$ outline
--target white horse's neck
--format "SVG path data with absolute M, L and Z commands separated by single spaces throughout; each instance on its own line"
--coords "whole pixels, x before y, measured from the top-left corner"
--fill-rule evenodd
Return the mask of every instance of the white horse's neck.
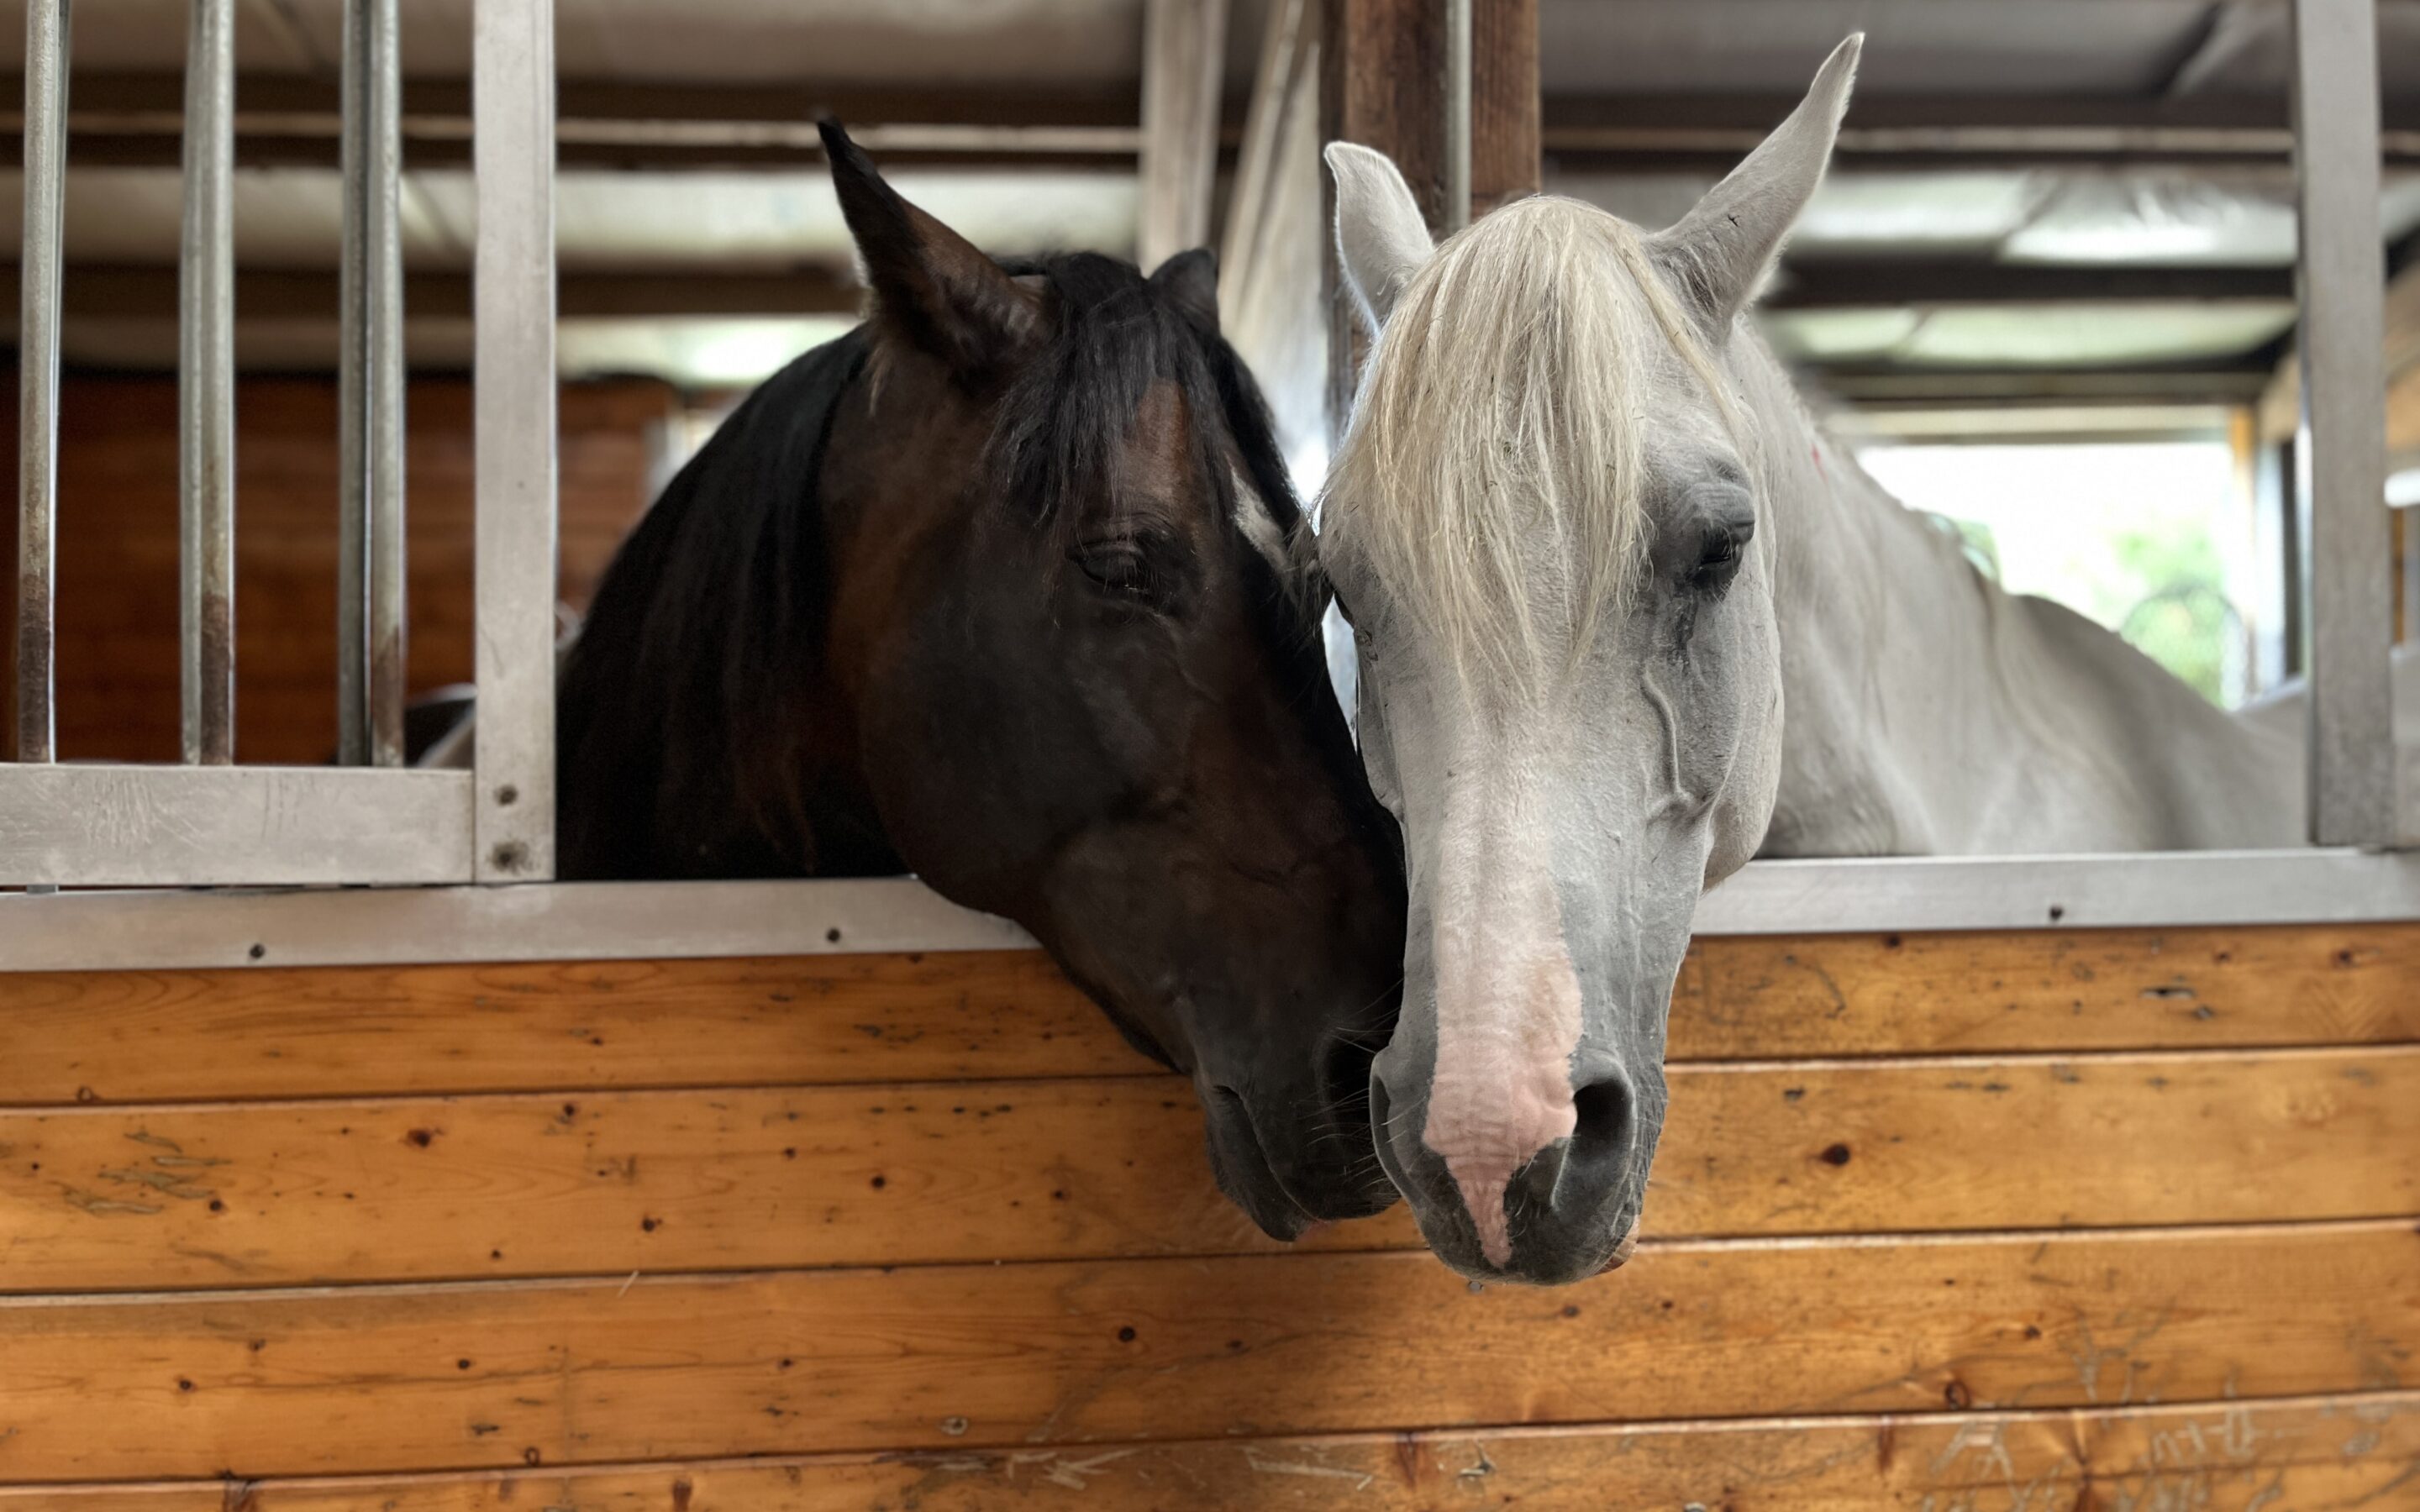
M 1764 853 L 1776 856 L 1924 855 L 2277 846 L 2301 841 L 2300 746 L 2223 713 L 2112 633 L 2047 600 L 2009 594 L 1975 569 L 1947 529 L 1893 500 L 1811 421 L 1784 372 L 1761 345 L 1743 333 L 1730 354 L 1764 443 L 1775 600 L 1783 656 L 1784 751 L 1779 797 Z

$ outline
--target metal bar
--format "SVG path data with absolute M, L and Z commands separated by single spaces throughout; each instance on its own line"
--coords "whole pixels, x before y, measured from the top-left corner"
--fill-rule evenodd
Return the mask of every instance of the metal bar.
M 297 893 L 86 892 L 38 900 L 0 895 L 0 971 L 507 961 L 684 958 L 1016 949 L 1032 943 L 1014 924 L 954 905 L 912 879 L 539 885 L 507 889 L 462 887 L 381 892 L 349 889 Z M 2420 919 L 2420 856 L 2319 850 L 2046 857 L 1763 861 L 1751 863 L 1701 903 L 1694 926 L 1700 936 L 1940 931 L 2214 927 L 2372 922 Z M 376 784 L 390 774 L 324 774 Z
M 1471 214 L 1472 86 L 1472 0 L 1446 0 L 1446 30 L 1444 154 L 1445 229 L 1449 235 L 1468 225 Z
M 554 652 L 556 584 L 556 441 L 554 175 L 554 70 L 552 0 L 475 0 L 473 14 L 473 104 L 477 231 L 474 288 L 475 675 L 480 703 L 476 752 L 474 877 L 489 882 L 546 880 L 554 866 Z
M 458 771 L 384 771 L 326 767 L 78 765 L 0 766 L 0 887 L 35 884 L 124 887 L 458 883 L 469 880 L 469 774 Z
M 365 187 L 372 128 L 365 97 L 368 69 L 366 10 L 375 0 L 346 0 L 342 22 L 339 148 L 343 197 L 339 281 L 339 446 L 337 640 L 338 763 L 349 767 L 369 764 L 368 640 L 367 299 L 367 209 Z
M 54 687 L 56 466 L 58 440 L 60 274 L 66 114 L 69 82 L 70 0 L 30 0 L 27 5 L 20 348 L 20 491 L 17 655 L 17 760 L 29 764 L 54 761 Z
M 2310 837 L 2319 844 L 2392 845 L 2397 836 L 2397 778 L 2389 675 L 2391 568 L 2384 494 L 2384 269 L 2381 221 L 2380 83 L 2375 0 L 2294 0 L 2292 91 L 2300 229 L 2298 267 L 2304 380 L 2297 452 L 2308 622 Z
M 344 21 L 344 251 L 341 279 L 339 638 L 339 760 L 346 764 L 403 764 L 404 565 L 402 281 L 399 221 L 401 150 L 396 0 L 347 0 Z
M 188 764 L 226 764 L 234 758 L 234 454 L 232 132 L 234 53 L 233 0 L 190 0 L 180 263 L 179 438 L 183 754 Z

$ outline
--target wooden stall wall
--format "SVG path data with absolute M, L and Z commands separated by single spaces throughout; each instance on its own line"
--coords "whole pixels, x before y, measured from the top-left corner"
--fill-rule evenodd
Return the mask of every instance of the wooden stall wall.
M 0 1512 L 599 1512 L 1500 1507 L 1796 1512 L 2395 1508 L 2420 1504 L 2420 924 L 2364 927 L 1702 940 L 1685 966 L 1672 1030 L 1673 1102 L 1639 1257 L 1621 1273 L 1560 1291 L 1470 1288 L 1419 1249 L 1400 1211 L 1281 1252 L 1212 1190 L 1189 1088 L 1141 1063 L 1035 954 L 0 976 Z
M 177 761 L 179 743 L 177 395 L 173 378 L 72 377 L 63 386 L 58 516 L 57 748 L 63 760 Z M 333 378 L 245 378 L 237 393 L 238 645 L 238 760 L 318 764 L 335 752 L 337 405 Z M 473 462 L 469 381 L 433 378 L 413 382 L 407 398 L 410 685 L 416 692 L 471 678 Z M 677 401 L 672 390 L 651 379 L 568 384 L 562 394 L 560 471 L 563 594 L 582 606 L 622 536 L 649 502 Z M 0 703 L 14 690 L 12 635 L 0 647 Z M 14 510 L 0 510 L 0 558 L 14 563 Z M 16 429 L 0 425 L 0 455 L 14 477 Z M 2 382 L 13 406 L 14 373 Z

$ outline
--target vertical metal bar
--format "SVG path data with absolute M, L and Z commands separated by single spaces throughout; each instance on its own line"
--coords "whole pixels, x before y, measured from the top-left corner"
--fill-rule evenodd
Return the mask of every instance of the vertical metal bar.
M 64 154 L 69 69 L 70 0 L 28 0 L 24 72 L 23 246 L 21 266 L 20 466 L 17 672 L 17 760 L 46 764 L 54 760 L 54 545 L 59 378 L 59 330 Z
M 367 587 L 368 556 L 367 386 L 367 210 L 365 191 L 371 126 L 365 101 L 369 0 L 346 0 L 341 42 L 341 147 L 342 210 L 339 306 L 339 449 L 337 635 L 338 763 L 346 766 L 369 764 Z
M 1446 28 L 1444 165 L 1446 230 L 1449 235 L 1469 224 L 1471 208 L 1472 96 L 1472 0 L 1446 0 Z
M 346 764 L 401 765 L 405 635 L 402 301 L 399 214 L 400 175 L 399 102 L 396 0 L 347 0 L 344 17 L 342 353 L 340 378 L 339 761 Z
M 189 0 L 191 23 L 187 59 L 180 267 L 179 461 L 183 755 L 188 764 L 226 764 L 234 758 L 234 439 L 232 175 L 233 0 Z
M 473 15 L 473 142 L 476 210 L 474 377 L 476 682 L 479 700 L 474 793 L 475 875 L 481 881 L 544 880 L 554 868 L 554 656 L 556 574 L 556 427 L 554 214 L 554 85 L 552 0 L 475 0 Z
M 2292 88 L 2299 218 L 2298 287 L 2301 307 L 2302 407 L 2297 451 L 2306 547 L 2303 556 L 2309 617 L 2309 813 L 2311 837 L 2316 843 L 2385 846 L 2397 838 L 2397 783 L 2389 674 L 2391 587 L 2384 486 L 2384 274 L 2381 215 L 2380 77 L 2374 0 L 2294 0 Z

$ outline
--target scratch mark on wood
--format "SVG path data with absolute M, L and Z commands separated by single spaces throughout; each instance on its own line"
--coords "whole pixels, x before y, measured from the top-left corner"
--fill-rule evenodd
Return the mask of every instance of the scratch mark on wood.
M 65 1198 L 70 1205 L 95 1215 L 157 1215 L 163 1211 L 163 1208 L 149 1204 L 106 1198 L 71 1187 L 62 1187 Z
M 1356 1489 L 1366 1489 L 1375 1479 L 1372 1474 L 1344 1468 L 1266 1458 L 1257 1450 L 1247 1447 L 1245 1456 L 1248 1466 L 1257 1473 L 1347 1480 L 1354 1482 Z
M 217 1195 L 212 1191 L 191 1185 L 184 1178 L 168 1172 L 129 1168 L 119 1169 L 104 1169 L 99 1173 L 103 1179 L 147 1187 L 167 1196 L 188 1200 L 206 1200 Z

